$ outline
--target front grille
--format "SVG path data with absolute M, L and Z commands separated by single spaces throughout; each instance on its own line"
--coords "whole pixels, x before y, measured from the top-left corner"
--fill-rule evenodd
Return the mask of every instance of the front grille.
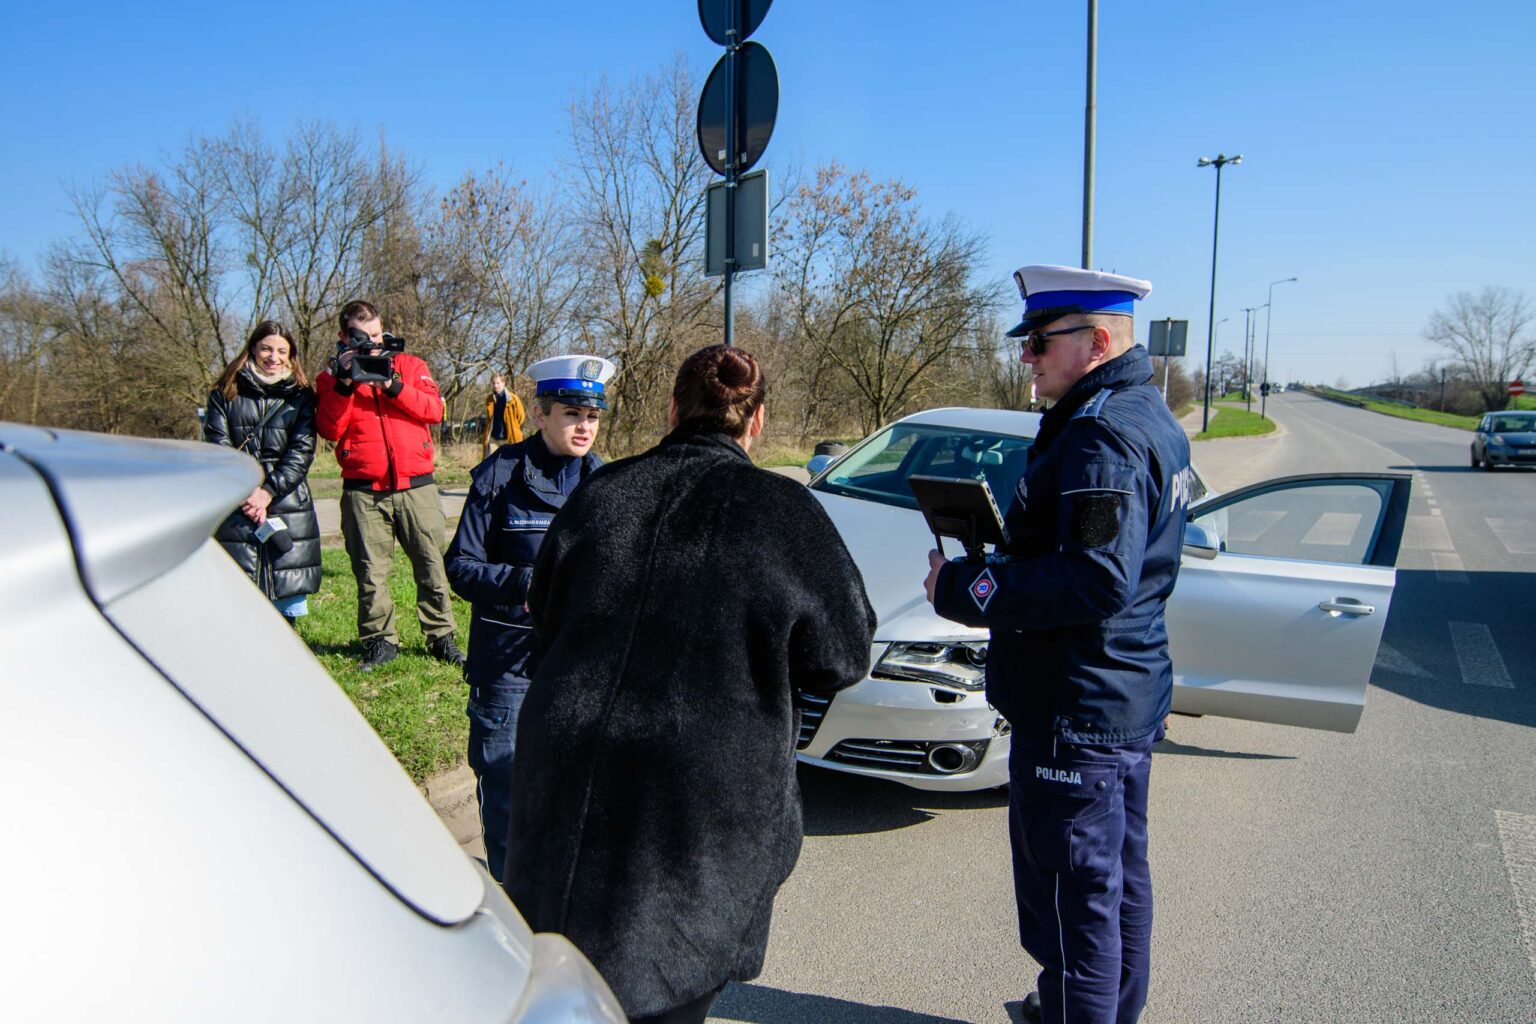
M 832 698 L 800 692 L 798 703 L 801 717 L 796 749 L 803 750 L 811 743 L 830 705 Z
M 827 760 L 861 767 L 908 773 L 939 776 L 952 773 L 940 772 L 929 763 L 928 756 L 933 747 L 944 745 L 963 746 L 974 750 L 978 764 L 985 754 L 990 741 L 973 741 L 953 744 L 924 741 L 855 739 L 839 742 L 827 755 Z

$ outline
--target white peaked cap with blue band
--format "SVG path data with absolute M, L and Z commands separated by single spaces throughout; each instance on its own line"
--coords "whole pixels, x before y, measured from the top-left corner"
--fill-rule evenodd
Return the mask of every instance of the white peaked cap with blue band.
M 1061 317 L 1080 314 L 1132 315 L 1135 301 L 1145 298 L 1152 290 L 1151 282 L 1121 275 L 1058 265 L 1033 265 L 1020 268 L 1012 274 L 1027 307 L 1022 321 L 1008 333 L 1011 338 L 1027 334 Z
M 577 354 L 547 358 L 530 366 L 526 372 L 534 380 L 536 397 L 547 397 L 564 404 L 602 409 L 609 409 L 605 399 L 605 385 L 618 369 L 612 361 L 597 356 Z

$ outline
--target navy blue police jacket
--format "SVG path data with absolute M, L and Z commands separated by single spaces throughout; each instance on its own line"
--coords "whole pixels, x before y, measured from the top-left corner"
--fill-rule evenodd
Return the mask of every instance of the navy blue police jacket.
M 1076 744 L 1134 743 L 1151 736 L 1170 709 L 1172 674 L 1163 608 L 1177 578 L 1192 479 L 1188 440 L 1151 381 L 1152 365 L 1146 350 L 1138 346 L 1086 375 L 1046 413 L 1005 521 L 1010 536 L 1007 549 L 984 564 L 953 560 L 942 568 L 935 588 L 934 609 L 947 619 L 991 630 L 986 675 L 987 700 L 1026 738 L 1056 736 Z
M 548 526 L 575 486 L 603 462 L 591 452 L 579 458 L 578 473 L 554 475 L 544 470 L 560 460 L 549 453 L 539 433 L 520 442 L 503 446 L 473 469 L 470 488 L 454 538 L 444 559 L 451 590 L 473 606 L 465 678 L 471 687 L 525 692 L 533 668 L 529 663 L 533 647 L 531 620 L 524 607 L 535 560 Z

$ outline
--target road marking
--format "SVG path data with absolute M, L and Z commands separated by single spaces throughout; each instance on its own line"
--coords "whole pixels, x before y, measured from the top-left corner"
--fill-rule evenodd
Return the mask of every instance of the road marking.
M 1437 508 L 1432 508 L 1429 513 L 1433 516 L 1441 516 L 1442 514 L 1441 510 Z
M 1536 972 L 1536 816 L 1500 810 L 1494 810 L 1502 848 L 1503 858 L 1520 922 L 1528 959 L 1534 972 Z
M 1229 524 L 1228 541 L 1251 542 L 1256 541 L 1287 514 L 1283 511 L 1252 510 L 1244 512 Z
M 1461 556 L 1453 552 L 1436 551 L 1431 554 L 1438 582 L 1465 584 L 1469 583 Z
M 1536 554 L 1536 523 L 1528 519 L 1514 519 L 1488 518 L 1486 521 L 1491 531 L 1510 554 Z
M 1363 517 L 1357 513 L 1330 512 L 1321 514 L 1302 541 L 1302 545 L 1317 545 L 1346 546 L 1350 544 L 1358 529 Z
M 1409 549 L 1427 550 L 1455 551 L 1448 530 L 1443 519 L 1433 516 L 1407 515 L 1402 546 Z
M 1433 674 L 1388 644 L 1380 643 L 1374 665 L 1374 669 L 1387 671 L 1395 674 L 1429 678 L 1433 678 Z
M 1452 621 L 1449 625 L 1464 684 L 1513 689 L 1514 685 L 1503 659 L 1492 637 L 1491 632 L 1486 624 L 1458 622 Z

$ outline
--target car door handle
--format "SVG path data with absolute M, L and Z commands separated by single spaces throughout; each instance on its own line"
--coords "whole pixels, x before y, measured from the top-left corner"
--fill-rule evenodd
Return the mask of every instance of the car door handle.
M 1365 616 L 1374 614 L 1376 606 L 1364 604 L 1349 598 L 1339 598 L 1333 601 L 1324 600 L 1318 604 L 1319 609 L 1334 615 L 1342 614 L 1353 616 Z

